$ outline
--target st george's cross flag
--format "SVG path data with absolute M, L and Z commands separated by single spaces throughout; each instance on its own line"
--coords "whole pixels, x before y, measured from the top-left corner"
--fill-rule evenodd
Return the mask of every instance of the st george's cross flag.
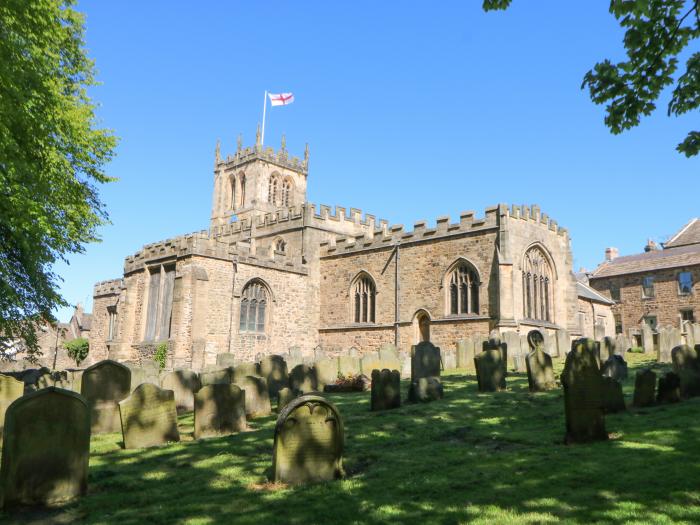
M 276 94 L 268 93 L 270 100 L 271 106 L 288 105 L 294 102 L 294 97 L 292 93 L 286 93 Z

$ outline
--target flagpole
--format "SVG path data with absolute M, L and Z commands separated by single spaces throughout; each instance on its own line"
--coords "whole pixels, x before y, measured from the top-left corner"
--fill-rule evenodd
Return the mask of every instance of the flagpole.
M 265 127 L 266 112 L 267 92 L 265 89 L 264 98 L 263 115 L 262 120 L 262 124 L 261 143 L 261 147 L 264 143 Z

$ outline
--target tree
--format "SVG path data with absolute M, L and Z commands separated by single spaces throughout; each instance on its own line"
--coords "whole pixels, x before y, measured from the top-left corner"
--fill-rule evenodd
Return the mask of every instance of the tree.
M 88 339 L 82 337 L 63 343 L 63 345 L 67 352 L 68 356 L 76 362 L 76 366 L 80 366 L 81 362 L 87 358 L 89 351 L 89 343 Z
M 54 262 L 67 260 L 68 255 L 83 252 L 86 243 L 98 241 L 96 228 L 108 220 L 96 186 L 112 180 L 104 173 L 104 166 L 113 156 L 116 140 L 111 132 L 97 126 L 94 106 L 86 92 L 87 87 L 95 84 L 93 62 L 87 57 L 84 47 L 84 17 L 73 9 L 74 0 L 3 0 L 0 4 L 0 357 L 6 357 L 17 348 L 25 348 L 30 356 L 37 353 L 36 325 L 53 320 L 52 310 L 68 304 L 57 289 L 60 279 L 53 271 Z
M 695 52 L 687 59 L 684 72 L 676 77 L 679 61 L 678 57 L 689 44 L 700 36 L 700 25 L 699 0 L 611 0 L 609 11 L 626 31 L 623 41 L 628 59 L 616 64 L 607 59 L 596 64 L 583 78 L 582 88 L 588 88 L 591 100 L 597 104 L 607 104 L 605 123 L 615 135 L 640 124 L 641 117 L 650 115 L 656 108 L 656 102 L 666 87 L 674 84 L 667 110 L 668 115 L 678 116 L 697 109 L 700 105 L 700 52 Z M 692 130 L 676 149 L 689 157 L 696 155 L 700 152 L 700 132 Z M 484 0 L 483 7 L 486 11 L 508 8 L 512 0 Z

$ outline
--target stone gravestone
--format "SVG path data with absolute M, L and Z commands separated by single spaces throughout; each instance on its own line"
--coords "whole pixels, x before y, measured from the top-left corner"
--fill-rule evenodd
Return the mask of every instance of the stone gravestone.
M 440 380 L 441 359 L 440 354 L 440 349 L 429 342 L 422 342 L 411 347 L 411 383 L 408 397 L 411 402 L 424 402 L 439 399 L 443 397 L 443 390 Z
M 673 372 L 668 372 L 664 376 L 659 378 L 657 393 L 657 403 L 674 403 L 680 401 L 680 377 Z
M 490 348 L 478 354 L 474 359 L 477 376 L 478 388 L 479 392 L 493 392 L 506 389 L 506 367 L 502 351 L 497 348 Z
M 200 385 L 203 387 L 212 384 L 231 384 L 233 375 L 233 372 L 231 368 L 224 368 L 222 369 L 206 369 L 199 374 L 200 378 Z
M 256 376 L 261 377 L 259 364 L 254 362 L 242 362 L 232 368 L 231 383 L 238 383 L 244 378 L 250 376 Z
M 457 342 L 457 367 L 461 369 L 474 370 L 474 343 L 473 339 L 462 339 Z
M 656 375 L 653 371 L 648 369 L 636 372 L 633 402 L 634 407 L 645 407 L 652 406 L 655 401 Z
M 566 355 L 570 348 L 570 336 L 567 330 L 561 329 L 556 331 L 556 338 L 557 352 L 556 357 L 562 357 Z
M 266 380 L 268 387 L 268 392 L 271 399 L 276 398 L 278 392 L 282 389 L 287 387 L 289 382 L 287 364 L 283 357 L 278 355 L 267 355 L 262 358 L 260 362 L 260 375 Z
M 642 347 L 645 354 L 649 354 L 654 352 L 654 348 L 653 333 L 651 327 L 647 323 L 643 322 L 641 325 Z
M 91 429 L 93 434 L 119 431 L 121 427 L 118 403 L 127 397 L 131 391 L 131 372 L 128 367 L 111 360 L 103 360 L 87 368 L 82 375 L 81 388 L 81 393 L 86 400 L 91 412 Z
M 371 402 L 371 410 L 375 411 L 399 408 L 401 404 L 400 387 L 400 375 L 398 370 L 392 370 L 384 369 L 380 371 L 376 370 L 372 371 Z
M 606 376 L 602 376 L 602 389 L 603 409 L 605 413 L 614 413 L 626 410 L 624 397 L 621 383 L 612 377 Z
M 544 341 L 543 349 L 548 355 L 553 356 L 557 356 L 557 345 L 556 338 L 548 333 L 550 332 L 546 331 L 546 330 L 542 332 Z
M 338 363 L 339 373 L 346 377 L 351 376 L 355 376 L 359 375 L 361 371 L 360 364 L 360 359 L 355 356 L 345 355 L 341 355 L 338 359 Z
M 222 353 L 216 355 L 216 365 L 221 368 L 235 367 L 236 362 L 234 354 L 226 352 Z
M 518 372 L 522 371 L 520 364 L 524 365 L 522 351 L 520 335 L 514 331 L 505 331 L 503 335 L 508 351 L 508 366 L 509 368 Z
M 314 368 L 316 372 L 319 390 L 322 390 L 325 385 L 331 385 L 335 384 L 338 378 L 338 358 L 323 358 L 325 359 L 320 359 L 314 362 Z
M 529 390 L 532 392 L 537 392 L 549 390 L 556 387 L 553 370 L 551 357 L 543 350 L 541 345 L 543 341 L 542 334 L 537 330 L 532 330 L 528 335 L 528 341 L 531 351 L 526 358 L 526 364 L 528 379 Z
M 409 387 L 408 400 L 415 403 L 420 402 L 428 402 L 442 399 L 444 395 L 444 390 L 439 377 L 422 377 L 412 381 L 410 387 Z
M 235 384 L 245 391 L 245 408 L 246 416 L 250 418 L 263 417 L 271 414 L 271 407 L 268 389 L 266 382 L 263 378 L 256 376 L 247 376 L 241 379 Z
M 621 355 L 611 355 L 605 362 L 602 367 L 602 375 L 606 377 L 610 377 L 618 381 L 624 381 L 628 376 L 628 367 L 626 362 Z
M 631 348 L 630 340 L 623 334 L 618 334 L 615 338 L 615 345 L 614 354 L 624 357 L 629 349 Z
M 383 368 L 378 351 L 371 351 L 363 354 L 360 361 L 361 363 L 361 373 L 369 377 L 373 369 L 379 369 Z
M 573 342 L 571 350 L 566 358 L 565 365 L 561 378 L 564 389 L 566 432 L 565 443 L 576 443 L 608 439 L 604 418 L 602 392 L 602 378 L 598 364 L 596 343 L 592 340 L 584 338 Z
M 2 432 L 4 424 L 4 419 L 7 408 L 17 399 L 24 395 L 24 383 L 10 376 L 0 374 L 0 445 L 2 445 Z
M 616 340 L 611 337 L 607 336 L 602 339 L 601 344 L 601 361 L 607 361 L 608 359 L 616 354 Z
M 657 360 L 661 363 L 668 363 L 672 362 L 672 358 L 671 353 L 673 348 L 681 344 L 681 335 L 679 329 L 672 327 L 668 327 L 659 329 L 659 347 L 657 355 Z
M 488 338 L 490 339 L 483 341 L 482 346 L 482 352 L 491 349 L 497 349 L 501 354 L 503 363 L 507 363 L 508 349 L 507 344 L 503 342 L 496 336 Z
M 245 407 L 245 391 L 233 384 L 213 384 L 201 388 L 194 396 L 194 438 L 199 439 L 226 435 L 245 430 L 247 426 Z
M 150 447 L 181 440 L 177 426 L 177 416 L 176 405 L 173 391 L 162 389 L 150 383 L 143 383 L 136 388 L 129 397 L 119 403 L 124 448 L 129 449 Z
M 600 321 L 596 321 L 594 324 L 594 339 L 597 341 L 602 341 L 605 336 L 605 327 L 604 323 Z
M 275 427 L 272 466 L 274 481 L 291 485 L 299 485 L 307 483 L 326 481 L 339 478 L 343 476 L 342 459 L 344 444 L 344 429 L 341 417 L 335 406 L 320 396 L 312 395 L 305 395 L 293 400 L 284 407 L 279 416 Z
M 199 376 L 196 372 L 189 370 L 178 369 L 163 375 L 160 386 L 164 389 L 173 391 L 178 412 L 186 412 L 194 410 L 194 395 L 200 388 L 200 383 Z
M 19 505 L 52 505 L 66 502 L 85 494 L 87 490 L 90 441 L 90 411 L 84 398 L 73 392 L 53 387 L 49 387 L 17 399 L 6 411 L 0 475 L 0 492 L 3 496 L 3 507 L 7 508 Z
M 318 391 L 318 381 L 315 369 L 304 364 L 301 364 L 294 367 L 289 374 L 289 386 L 295 394 L 314 392 Z
M 278 413 L 290 402 L 297 397 L 298 397 L 291 388 L 283 388 L 278 392 L 277 397 L 277 411 Z
M 452 370 L 457 368 L 456 361 L 456 351 L 453 349 L 448 349 L 442 353 L 441 351 L 442 367 L 443 370 Z
M 700 394 L 700 357 L 697 350 L 687 345 L 680 345 L 673 348 L 671 353 L 674 372 L 680 377 L 680 382 L 681 396 L 685 398 L 699 396 Z

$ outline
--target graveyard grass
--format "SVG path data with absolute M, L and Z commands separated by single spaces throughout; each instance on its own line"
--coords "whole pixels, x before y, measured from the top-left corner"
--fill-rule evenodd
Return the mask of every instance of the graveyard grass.
M 430 523 L 629 523 L 700 523 L 700 398 L 678 404 L 639 409 L 605 417 L 611 440 L 587 445 L 566 446 L 561 442 L 564 434 L 563 393 L 559 390 L 535 394 L 528 393 L 526 374 L 510 374 L 506 393 L 477 394 L 475 377 L 461 369 L 444 375 L 445 399 L 424 405 L 405 405 L 395 411 L 369 412 L 369 393 L 327 395 L 339 408 L 346 425 L 345 480 L 293 488 L 268 483 L 275 415 L 251 421 L 251 431 L 193 443 L 191 413 L 179 418 L 183 442 L 146 450 L 121 450 L 119 433 L 92 437 L 88 496 L 61 509 L 0 514 L 0 522 L 45 523 L 191 523 L 195 524 Z M 669 366 L 653 364 L 645 355 L 628 354 L 631 374 L 624 386 L 627 403 L 631 402 L 635 370 L 650 365 L 659 373 Z M 557 377 L 563 363 L 555 359 Z M 407 384 L 404 380 L 402 396 L 405 400 Z

